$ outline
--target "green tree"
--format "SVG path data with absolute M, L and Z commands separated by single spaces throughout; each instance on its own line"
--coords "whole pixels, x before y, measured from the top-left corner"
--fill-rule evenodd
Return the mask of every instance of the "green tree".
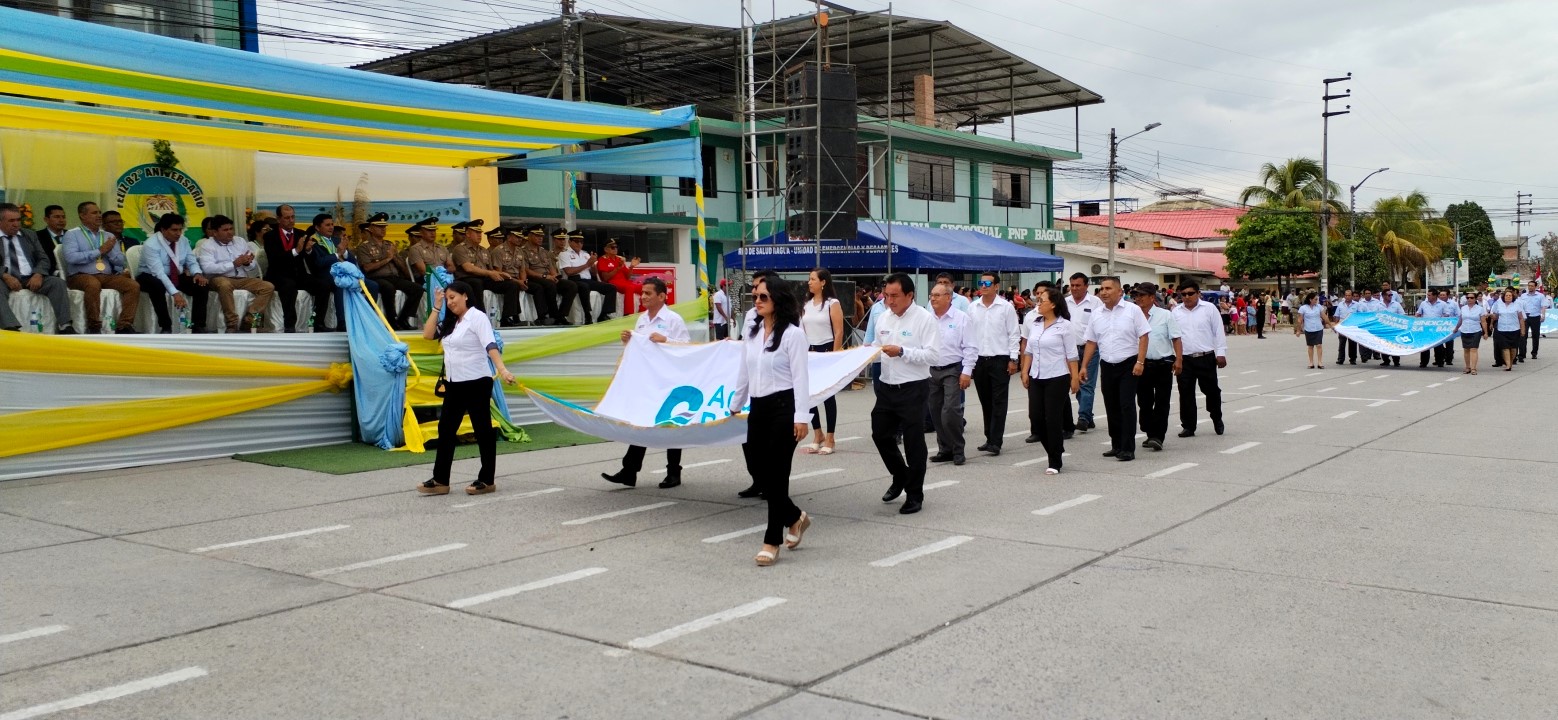
M 1271 163 L 1264 163 L 1260 170 L 1261 184 L 1246 187 L 1240 194 L 1239 201 L 1247 205 L 1266 205 L 1291 209 L 1304 208 L 1319 211 L 1323 197 L 1330 197 L 1329 206 L 1333 214 L 1344 215 L 1347 208 L 1337 199 L 1340 195 L 1339 186 L 1333 182 L 1321 183 L 1322 169 L 1320 163 L 1310 158 L 1291 158 L 1279 166 Z M 1324 191 L 1328 185 L 1329 191 L 1328 196 Z
M 1286 290 L 1284 280 L 1305 273 L 1317 271 L 1319 264 L 1319 250 L 1316 238 L 1318 219 L 1313 211 L 1267 208 L 1254 208 L 1238 220 L 1236 229 L 1230 232 L 1225 251 L 1229 274 L 1254 279 L 1275 277 L 1280 291 Z
M 1378 246 L 1370 235 L 1360 234 L 1356 239 L 1334 238 L 1330 241 L 1330 288 L 1349 288 L 1349 282 L 1355 279 L 1354 290 L 1364 287 L 1377 287 L 1386 277 L 1385 265 Z
M 1416 190 L 1406 195 L 1383 198 L 1376 201 L 1370 216 L 1362 223 L 1374 237 L 1393 276 L 1405 287 L 1410 273 L 1417 270 L 1420 279 L 1427 266 L 1441 259 L 1453 246 L 1453 231 L 1431 206 L 1426 195 Z
M 1502 250 L 1487 214 L 1476 202 L 1468 201 L 1447 206 L 1443 219 L 1454 228 L 1459 227 L 1461 250 L 1464 261 L 1461 276 L 1471 282 L 1485 278 L 1490 274 L 1506 272 L 1507 267 Z

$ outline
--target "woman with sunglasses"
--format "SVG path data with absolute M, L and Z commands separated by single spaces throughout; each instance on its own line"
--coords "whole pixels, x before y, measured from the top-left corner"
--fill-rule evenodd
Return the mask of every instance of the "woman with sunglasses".
M 801 321 L 810 352 L 830 352 L 842 350 L 844 340 L 842 307 L 837 297 L 831 274 L 827 269 L 819 267 L 811 271 L 808 281 L 808 292 Z M 813 442 L 802 447 L 803 453 L 829 455 L 835 451 L 835 435 L 837 408 L 835 397 L 829 396 L 821 407 L 812 410 L 810 420 L 814 435 Z M 826 433 L 824 434 L 820 416 L 826 414 Z
M 604 254 L 597 259 L 595 268 L 600 280 L 610 284 L 618 290 L 623 300 L 623 317 L 628 317 L 636 313 L 634 302 L 642 290 L 642 282 L 633 282 L 632 271 L 640 264 L 640 259 L 636 257 L 628 260 L 618 254 L 618 244 L 616 238 L 610 238 L 603 249 Z
M 1459 329 L 1465 366 L 1463 374 L 1477 375 L 1480 343 L 1488 330 L 1488 311 L 1481 301 L 1478 293 L 1472 292 L 1467 294 L 1458 310 L 1460 321 Z
M 790 474 L 795 446 L 806 436 L 811 413 L 808 391 L 807 338 L 798 313 L 799 306 L 791 282 L 772 276 L 758 281 L 752 292 L 758 321 L 750 324 L 743 345 L 743 356 L 730 407 L 741 408 L 750 399 L 747 442 L 748 468 L 768 505 L 768 522 L 760 552 L 754 557 L 757 566 L 771 566 L 777 559 L 780 542 L 793 551 L 800 543 L 812 520 L 789 499 Z

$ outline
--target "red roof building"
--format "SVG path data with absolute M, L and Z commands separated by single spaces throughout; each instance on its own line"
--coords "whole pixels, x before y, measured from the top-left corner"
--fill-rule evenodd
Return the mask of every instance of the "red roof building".
M 1116 241 L 1123 243 L 1126 250 L 1186 250 L 1196 247 L 1203 249 L 1223 248 L 1227 238 L 1221 231 L 1231 231 L 1236 228 L 1238 219 L 1249 210 L 1242 207 L 1133 212 L 1115 215 Z M 1068 227 L 1078 231 L 1080 241 L 1087 244 L 1107 245 L 1108 215 L 1098 215 L 1056 220 L 1057 227 Z

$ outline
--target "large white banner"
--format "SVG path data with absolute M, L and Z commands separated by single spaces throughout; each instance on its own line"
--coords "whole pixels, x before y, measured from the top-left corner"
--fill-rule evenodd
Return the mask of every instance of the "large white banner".
M 747 429 L 745 414 L 729 415 L 745 409 L 730 407 L 742 357 L 741 342 L 726 341 L 703 344 L 659 344 L 637 336 L 625 348 L 620 365 L 604 397 L 593 411 L 532 390 L 526 390 L 536 404 L 550 419 L 565 427 L 609 440 L 655 448 L 677 448 L 739 444 L 745 441 Z M 877 350 L 868 346 L 835 353 L 808 353 L 809 394 L 811 407 L 840 391 L 876 356 Z

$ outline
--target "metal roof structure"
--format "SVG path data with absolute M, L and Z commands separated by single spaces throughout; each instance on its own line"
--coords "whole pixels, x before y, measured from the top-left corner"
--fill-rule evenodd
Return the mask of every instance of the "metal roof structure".
M 927 73 L 935 77 L 937 116 L 960 127 L 999 122 L 1009 116 L 1102 103 L 1100 95 L 947 22 L 877 14 L 837 14 L 830 19 L 826 47 L 832 62 L 855 65 L 861 113 L 879 118 L 913 119 L 913 76 Z M 656 109 L 696 104 L 704 116 L 736 120 L 742 58 L 739 28 L 586 13 L 577 17 L 586 100 Z M 356 66 L 360 69 L 426 80 L 470 85 L 528 95 L 558 97 L 564 22 L 559 18 L 477 36 Z M 757 25 L 756 77 L 765 78 L 801 61 L 817 59 L 816 22 L 810 14 Z M 768 87 L 761 93 L 760 104 L 774 102 L 779 88 Z M 889 59 L 893 86 L 888 88 Z

